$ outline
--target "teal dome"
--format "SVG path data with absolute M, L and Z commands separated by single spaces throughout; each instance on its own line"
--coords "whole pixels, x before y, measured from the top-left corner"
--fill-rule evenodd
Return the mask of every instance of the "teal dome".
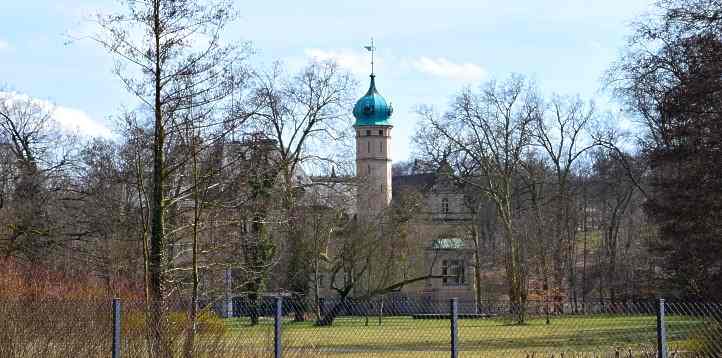
M 369 89 L 365 95 L 358 100 L 353 109 L 353 114 L 356 119 L 355 126 L 389 125 L 391 125 L 389 119 L 393 111 L 392 107 L 386 101 L 377 91 L 375 85 L 375 75 L 372 74 Z

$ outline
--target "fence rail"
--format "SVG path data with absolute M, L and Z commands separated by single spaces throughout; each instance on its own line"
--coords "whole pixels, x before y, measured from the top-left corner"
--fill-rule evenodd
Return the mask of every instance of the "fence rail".
M 477 305 L 455 299 L 442 301 L 389 298 L 361 301 L 328 299 L 319 306 L 296 297 L 266 297 L 257 299 L 236 299 L 232 317 L 221 317 L 229 311 L 210 304 L 202 306 L 196 326 L 197 335 L 190 352 L 192 357 L 451 357 L 722 357 L 722 304 L 712 303 L 668 301 L 662 300 L 614 303 L 598 303 L 560 309 L 538 302 L 529 305 L 523 322 L 519 322 L 519 314 L 502 303 Z M 140 301 L 0 301 L 0 357 L 152 357 L 151 331 L 154 325 Z M 188 349 L 188 333 L 191 326 L 187 316 L 187 303 L 168 304 L 167 327 L 172 356 L 182 357 Z

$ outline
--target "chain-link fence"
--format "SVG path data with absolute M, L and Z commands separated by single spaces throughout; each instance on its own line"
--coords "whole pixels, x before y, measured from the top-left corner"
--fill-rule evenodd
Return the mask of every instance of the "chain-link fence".
M 194 340 L 189 342 L 190 323 L 187 302 L 170 302 L 166 308 L 165 345 L 173 357 L 541 357 L 722 357 L 722 306 L 714 303 L 663 301 L 658 300 L 620 303 L 598 302 L 574 305 L 545 302 L 530 302 L 523 311 L 510 309 L 509 304 L 455 300 L 436 300 L 395 296 L 366 299 L 306 299 L 295 296 L 268 296 L 256 298 L 244 297 L 202 303 L 196 320 Z M 143 301 L 78 300 L 74 301 L 14 300 L 0 303 L 0 357 L 155 357 L 157 345 L 152 345 L 156 323 Z
M 656 357 L 662 354 L 671 357 L 722 357 L 722 305 L 706 303 L 649 301 L 615 303 L 599 302 L 575 305 L 529 302 L 524 313 L 510 309 L 509 304 L 452 300 L 439 301 L 396 297 L 392 299 L 380 298 L 362 301 L 344 300 L 325 300 L 311 317 L 310 322 L 299 322 L 294 300 L 284 300 L 281 321 L 281 345 L 284 351 L 304 350 L 316 352 L 317 356 L 340 357 L 447 357 L 456 355 L 464 357 Z

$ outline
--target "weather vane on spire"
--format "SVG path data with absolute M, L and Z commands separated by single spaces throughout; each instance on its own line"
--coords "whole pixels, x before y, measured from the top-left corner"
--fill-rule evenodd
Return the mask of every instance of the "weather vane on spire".
M 374 73 L 374 53 L 376 49 L 374 45 L 373 36 L 371 39 L 371 42 L 369 46 L 364 46 L 364 48 L 371 52 L 371 74 L 373 77 Z

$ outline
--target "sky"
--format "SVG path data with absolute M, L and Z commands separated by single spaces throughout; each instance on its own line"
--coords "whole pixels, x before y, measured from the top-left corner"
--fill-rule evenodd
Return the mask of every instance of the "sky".
M 473 0 L 401 0 L 239 1 L 235 2 L 241 17 L 226 30 L 229 40 L 250 41 L 256 51 L 249 61 L 251 65 L 261 67 L 280 61 L 298 68 L 312 59 L 334 59 L 359 79 L 358 97 L 368 89 L 369 53 L 363 48 L 373 36 L 377 50 L 375 70 L 378 91 L 394 105 L 392 153 L 394 161 L 410 159 L 412 152 L 410 140 L 417 127 L 416 107 L 425 103 L 443 111 L 455 93 L 467 86 L 477 86 L 486 80 L 507 78 L 513 72 L 533 78 L 544 94 L 576 95 L 594 100 L 604 109 L 615 110 L 616 103 L 601 88 L 600 78 L 622 51 L 631 23 L 635 18 L 652 10 L 652 0 L 509 0 L 501 1 Z M 86 18 L 93 13 L 114 11 L 120 5 L 114 0 L 6 0 L 0 2 L 0 91 L 10 91 L 54 105 L 56 119 L 64 127 L 87 136 L 113 136 L 113 118 L 125 107 L 135 107 L 136 102 L 122 87 L 113 70 L 113 59 L 90 40 L 81 37 L 94 31 Z

